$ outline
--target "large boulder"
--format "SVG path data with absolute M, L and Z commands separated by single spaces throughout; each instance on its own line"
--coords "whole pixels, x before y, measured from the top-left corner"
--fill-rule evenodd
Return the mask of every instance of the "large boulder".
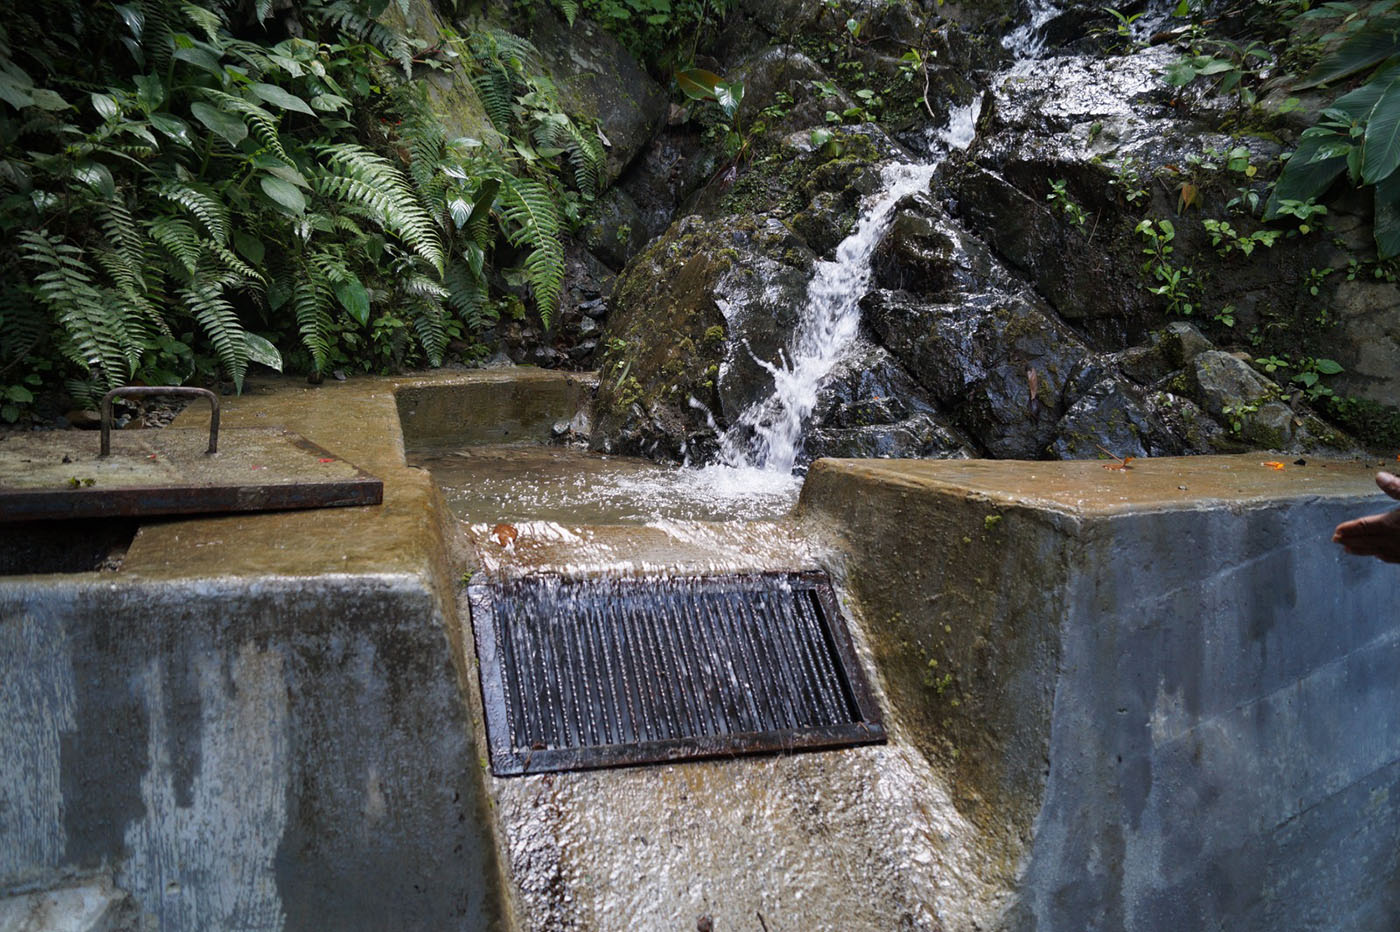
M 692 216 L 677 223 L 637 258 L 618 283 L 604 338 L 594 444 L 598 447 L 674 459 L 713 438 L 712 422 L 737 414 L 771 388 L 771 376 L 759 361 L 777 358 L 797 317 L 815 257 L 776 219 L 730 218 L 729 223 L 707 222 Z
M 503 142 L 492 124 L 465 70 L 459 62 L 454 62 L 447 67 L 436 68 L 422 67 L 416 69 L 414 77 L 425 85 L 431 110 L 445 126 L 449 138 L 468 137 L 477 139 L 493 147 L 499 147 Z M 389 4 L 382 15 L 383 21 L 409 38 L 429 47 L 437 46 L 443 39 L 444 24 L 430 0 L 408 0 L 406 12 L 396 4 Z
M 1065 407 L 1065 389 L 1073 372 L 1088 353 L 1088 348 L 1032 295 L 985 295 L 974 302 L 937 303 L 903 292 L 878 289 L 861 303 L 868 323 L 881 342 L 964 432 L 995 458 L 1038 458 L 1043 457 Z
M 666 93 L 641 67 L 620 43 L 590 19 L 579 15 L 571 27 L 544 5 L 537 5 L 532 16 L 530 38 L 541 53 L 541 61 L 557 88 L 561 103 L 567 112 L 596 119 L 606 139 L 606 183 L 614 182 L 664 125 L 668 104 Z

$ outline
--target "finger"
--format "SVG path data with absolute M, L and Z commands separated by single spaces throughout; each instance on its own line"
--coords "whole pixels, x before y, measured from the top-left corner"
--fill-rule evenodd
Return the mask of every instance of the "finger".
M 1376 483 L 1380 489 L 1393 498 L 1400 499 L 1400 478 L 1388 472 L 1382 471 L 1376 475 Z

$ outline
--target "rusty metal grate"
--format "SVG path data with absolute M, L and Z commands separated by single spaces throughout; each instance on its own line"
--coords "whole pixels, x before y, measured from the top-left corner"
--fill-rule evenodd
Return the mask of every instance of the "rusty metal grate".
M 473 584 L 469 590 L 494 774 L 510 775 L 881 742 L 885 740 L 880 714 L 862 674 L 828 580 L 819 573 L 647 579 L 573 580 L 556 577 L 531 577 L 503 583 Z

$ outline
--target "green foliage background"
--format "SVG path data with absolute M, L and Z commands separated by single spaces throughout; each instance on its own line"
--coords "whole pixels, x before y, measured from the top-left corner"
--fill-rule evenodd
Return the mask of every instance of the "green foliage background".
M 467 355 L 483 352 L 477 337 L 518 294 L 526 294 L 546 326 L 557 307 L 564 274 L 561 230 L 596 191 L 603 154 L 596 128 L 563 114 L 532 46 L 515 36 L 483 24 L 429 47 L 382 25 L 387 0 L 134 0 L 128 3 L 18 0 L 0 23 L 0 415 L 14 422 L 40 389 L 62 381 L 79 402 L 120 383 L 174 384 L 223 377 L 240 387 L 250 362 L 316 373 L 337 366 L 371 371 L 442 362 L 451 344 Z M 486 106 L 496 133 L 492 139 L 450 138 L 412 78 L 427 68 L 465 67 Z

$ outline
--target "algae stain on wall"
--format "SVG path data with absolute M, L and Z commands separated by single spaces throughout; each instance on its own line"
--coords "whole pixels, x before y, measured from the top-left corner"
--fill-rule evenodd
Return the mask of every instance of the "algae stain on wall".
M 281 929 L 285 921 L 273 864 L 287 818 L 287 789 L 290 773 L 288 699 L 281 654 L 247 642 L 227 664 L 213 651 L 193 659 L 200 698 L 199 713 L 183 719 L 171 705 L 163 659 L 153 659 L 137 677 L 149 711 L 148 770 L 140 782 L 146 817 L 127 826 L 126 839 L 129 855 L 119 881 L 165 929 L 228 928 L 266 930 Z M 188 788 L 177 786 L 172 723 L 183 721 L 186 728 L 198 728 L 198 762 Z
M 76 705 L 70 645 L 60 623 L 48 623 L 27 613 L 0 623 L 0 750 L 0 831 L 0 886 L 20 885 L 38 873 L 61 865 L 68 840 L 64 829 L 61 772 L 61 735 L 75 728 Z

